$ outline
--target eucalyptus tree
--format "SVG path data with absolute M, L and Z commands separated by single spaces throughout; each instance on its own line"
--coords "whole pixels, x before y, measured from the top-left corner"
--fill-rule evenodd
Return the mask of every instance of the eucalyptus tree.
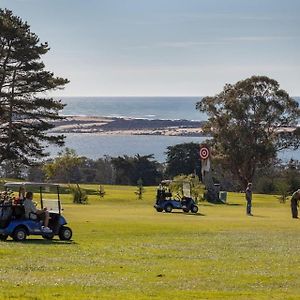
M 63 136 L 48 135 L 47 131 L 55 126 L 50 122 L 60 119 L 59 112 L 64 106 L 61 102 L 48 96 L 48 92 L 64 87 L 68 80 L 60 77 L 55 77 L 53 73 L 45 69 L 45 66 L 41 59 L 50 49 L 47 43 L 41 43 L 37 35 L 30 31 L 30 26 L 19 17 L 14 15 L 10 10 L 4 10 L 0 9 L 0 163 L 6 160 L 17 160 L 26 165 L 46 155 L 44 146 L 50 143 L 59 145 L 63 145 Z
M 201 101 L 197 103 L 196 108 L 208 115 L 208 121 L 204 127 L 204 131 L 213 137 L 214 153 L 219 155 L 244 186 L 253 179 L 256 170 L 258 166 L 264 166 L 270 164 L 276 158 L 278 151 L 286 149 L 298 149 L 300 145 L 300 131 L 298 126 L 300 114 L 299 105 L 297 101 L 290 97 L 288 93 L 281 89 L 278 82 L 265 76 L 253 76 L 253 77 L 242 80 L 232 85 L 227 83 L 220 93 L 212 97 L 204 97 Z

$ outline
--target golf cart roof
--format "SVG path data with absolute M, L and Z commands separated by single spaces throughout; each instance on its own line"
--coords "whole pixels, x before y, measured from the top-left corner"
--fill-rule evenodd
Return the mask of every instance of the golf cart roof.
M 162 180 L 161 183 L 163 185 L 169 185 L 174 181 L 170 180 Z
M 6 187 L 15 187 L 28 186 L 45 187 L 59 187 L 59 184 L 49 183 L 45 183 L 29 182 L 7 182 L 3 185 Z

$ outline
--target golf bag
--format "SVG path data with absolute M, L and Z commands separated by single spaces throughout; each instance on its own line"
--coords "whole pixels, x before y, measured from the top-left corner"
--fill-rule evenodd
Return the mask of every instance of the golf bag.
M 12 207 L 10 206 L 5 205 L 1 205 L 0 208 L 0 228 L 5 228 L 7 226 L 11 219 L 12 215 Z

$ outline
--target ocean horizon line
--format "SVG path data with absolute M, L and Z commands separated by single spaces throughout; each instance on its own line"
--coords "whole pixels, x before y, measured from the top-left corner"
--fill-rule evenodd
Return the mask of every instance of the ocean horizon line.
M 202 96 L 196 96 L 198 95 L 192 96 L 157 96 L 159 95 L 153 96 L 147 96 L 141 95 L 137 96 L 126 96 L 128 95 L 122 96 L 118 95 L 114 96 L 108 95 L 110 96 L 100 95 L 96 96 L 84 95 L 77 95 L 75 96 L 53 96 L 53 98 L 176 98 L 201 98 L 208 97 L 208 95 Z M 300 98 L 300 95 L 295 95 L 297 96 L 289 96 L 292 98 Z M 210 95 L 209 97 L 211 97 Z

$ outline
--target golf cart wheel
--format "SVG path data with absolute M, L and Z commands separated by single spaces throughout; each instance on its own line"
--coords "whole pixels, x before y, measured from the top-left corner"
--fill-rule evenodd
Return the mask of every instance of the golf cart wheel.
M 15 229 L 12 235 L 13 240 L 18 241 L 18 242 L 25 241 L 27 236 L 27 232 L 25 228 L 21 227 Z
M 193 213 L 197 213 L 198 211 L 198 206 L 194 205 L 191 207 L 191 212 Z
M 54 234 L 52 233 L 47 233 L 49 234 L 45 234 L 44 233 L 43 238 L 47 240 L 52 240 L 54 238 Z
M 156 208 L 157 212 L 162 212 L 163 210 L 163 208 Z
M 60 240 L 70 240 L 72 237 L 72 231 L 69 227 L 63 226 L 60 228 L 59 235 Z
M 7 239 L 8 235 L 4 234 L 0 234 L 0 239 L 1 241 L 5 241 Z
M 169 205 L 166 205 L 164 209 L 166 211 L 164 212 L 171 213 L 173 208 L 172 205 L 168 204 Z

